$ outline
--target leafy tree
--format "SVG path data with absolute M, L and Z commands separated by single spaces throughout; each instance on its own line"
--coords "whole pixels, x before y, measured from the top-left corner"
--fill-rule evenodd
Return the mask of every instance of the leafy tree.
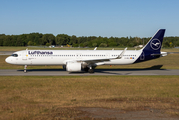
M 88 41 L 88 47 L 94 47 L 92 46 L 93 42 L 92 41 Z
M 19 46 L 23 46 L 23 39 L 22 41 L 21 36 L 18 36 L 16 40 L 16 44 L 14 45 Z
M 117 46 L 117 43 L 115 42 L 110 42 L 109 45 L 109 47 L 113 47 Z
M 24 34 L 20 35 L 21 37 L 22 43 L 23 41 L 23 46 L 27 46 L 28 40 L 27 38 L 28 34 Z M 29 40 L 30 40 L 30 39 L 29 38 Z
M 74 47 L 78 47 L 80 45 L 76 44 L 71 45 Z
M 69 36 L 65 34 L 59 34 L 57 35 L 55 40 L 57 45 L 65 45 L 69 44 L 70 40 L 70 36 Z
M 65 34 L 58 34 L 56 37 L 52 34 L 30 33 L 30 34 L 12 35 L 10 35 L 0 34 L 0 46 L 17 46 L 36 45 L 44 45 L 48 44 L 53 45 L 66 45 L 68 44 L 73 46 L 74 47 L 78 47 L 79 45 L 82 47 L 98 47 L 98 46 L 102 47 L 106 47 L 108 46 L 113 47 L 117 46 L 124 47 L 122 46 L 128 47 L 126 46 L 131 47 L 143 44 L 143 39 L 145 44 L 151 39 L 149 38 L 130 37 L 120 37 L 122 38 L 114 37 L 109 37 L 111 38 L 103 37 L 99 36 L 99 37 L 94 36 L 84 37 L 86 36 L 78 37 L 74 35 L 70 36 L 69 36 Z M 162 46 L 165 47 L 172 47 L 179 46 L 179 37 L 164 37 L 163 44 Z
M 50 43 L 46 43 L 46 46 L 50 46 Z
M 87 39 L 88 43 L 90 41 L 92 41 L 96 39 L 98 38 L 95 36 L 89 36 Z
M 78 40 L 78 44 L 80 44 L 86 42 L 87 42 L 87 37 L 81 36 L 83 37 L 79 37 Z
M 5 34 L 0 34 L 0 46 L 3 46 L 3 41 L 6 36 Z
M 98 46 L 101 47 L 107 47 L 107 44 L 106 43 L 102 43 Z
M 179 46 L 179 40 L 176 40 L 174 44 L 176 46 L 174 47 Z
M 83 44 L 85 48 L 86 47 L 88 46 L 88 42 L 84 42 Z
M 163 40 L 163 47 L 169 47 L 170 46 L 169 41 L 165 40 L 164 42 Z
M 74 35 L 72 35 L 70 41 L 69 45 L 70 44 L 74 44 L 78 43 L 78 38 Z
M 84 47 L 84 44 L 82 43 L 80 43 L 80 47 Z
M 30 46 L 34 45 L 35 44 L 31 41 L 29 41 L 28 44 Z
M 13 36 L 8 35 L 4 38 L 3 42 L 3 46 L 12 46 L 12 41 L 11 43 L 12 37 Z
M 97 47 L 97 43 L 93 43 L 92 45 L 93 47 Z
M 48 43 L 52 45 L 55 45 L 55 36 L 52 34 L 44 34 L 42 38 L 42 44 L 45 45 L 47 44 L 45 43 Z

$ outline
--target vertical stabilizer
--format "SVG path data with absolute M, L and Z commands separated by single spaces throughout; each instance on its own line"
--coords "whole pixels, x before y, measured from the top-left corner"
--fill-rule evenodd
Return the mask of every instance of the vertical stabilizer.
M 160 57 L 161 53 L 160 51 L 162 46 L 163 38 L 165 33 L 165 29 L 159 29 L 157 32 L 149 41 L 141 50 L 141 54 L 137 60 L 136 59 L 135 63 L 140 62 L 146 61 L 148 60 L 155 59 L 159 57 Z
M 162 44 L 165 31 L 165 29 L 162 29 L 158 30 L 158 31 L 150 40 L 145 46 L 142 50 L 145 52 L 148 52 L 146 51 L 150 52 L 149 51 L 152 52 L 156 53 L 160 53 L 160 51 Z

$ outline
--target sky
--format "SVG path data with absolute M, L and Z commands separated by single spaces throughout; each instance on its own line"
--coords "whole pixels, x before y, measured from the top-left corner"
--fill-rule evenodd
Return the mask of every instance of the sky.
M 58 34 L 62 34 L 81 36 L 85 36 L 120 37 L 151 37 L 160 29 L 166 29 L 166 33 L 165 36 L 179 36 L 179 0 L 0 0 L 0 34 L 13 35 L 27 34 L 36 32 L 45 34 L 50 33 L 56 36 Z

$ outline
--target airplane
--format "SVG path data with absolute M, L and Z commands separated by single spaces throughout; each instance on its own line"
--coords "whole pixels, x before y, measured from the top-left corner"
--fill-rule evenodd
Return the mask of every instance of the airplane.
M 165 29 L 159 29 L 149 41 L 142 49 L 138 50 L 127 50 L 127 47 L 123 50 L 96 50 L 97 48 L 93 50 L 28 50 L 28 49 L 20 51 L 15 52 L 10 56 L 5 59 L 6 62 L 10 64 L 21 65 L 25 66 L 24 67 L 24 72 L 26 72 L 27 66 L 34 65 L 62 65 L 64 69 L 65 69 L 70 72 L 79 72 L 83 70 L 90 73 L 94 73 L 94 70 L 96 66 L 103 65 L 124 65 L 137 63 L 146 61 L 154 59 L 165 56 L 167 56 L 167 52 L 160 52 L 165 32 Z

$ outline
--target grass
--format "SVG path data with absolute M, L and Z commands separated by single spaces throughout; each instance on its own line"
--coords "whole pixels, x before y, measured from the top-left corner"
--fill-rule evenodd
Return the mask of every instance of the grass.
M 66 119 L 71 118 L 82 113 L 74 108 L 79 107 L 89 107 L 112 108 L 126 110 L 139 110 L 147 107 L 164 110 L 166 111 L 166 114 L 174 115 L 178 115 L 179 105 L 179 76 L 104 76 L 106 77 L 98 76 L 82 76 L 84 77 L 76 76 L 53 77 L 49 76 L 45 77 L 41 76 L 15 76 L 13 77 L 5 76 L 0 78 L 0 96 L 0 119 L 4 120 L 9 119 L 17 120 L 26 119 L 55 119 L 56 117 L 60 117 Z
M 74 118 L 75 116 L 79 116 L 85 113 L 75 108 L 82 107 L 88 107 L 113 108 L 127 111 L 136 110 L 143 110 L 147 108 L 151 108 L 163 110 L 165 111 L 165 114 L 173 115 L 179 117 L 179 76 L 103 76 L 82 76 L 84 77 L 76 76 L 44 76 L 12 76 L 14 77 L 6 76 L 0 76 L 0 119 L 5 120 L 14 119 L 12 120 L 35 119 L 65 119 Z M 169 54 L 168 56 L 138 64 L 119 66 L 121 65 L 111 66 L 99 66 L 95 69 L 142 69 L 149 68 L 156 65 L 163 65 L 161 69 L 179 69 L 178 61 L 179 59 L 179 54 Z M 9 56 L 0 56 L 0 69 L 23 69 L 23 66 L 19 66 L 7 64 L 4 60 Z M 62 69 L 62 66 L 28 66 L 28 69 Z M 0 47 L 0 51 L 16 51 L 26 49 L 25 47 Z M 179 52 L 179 49 L 165 49 L 161 51 L 172 52 Z M 86 119 L 81 117 L 80 119 Z

